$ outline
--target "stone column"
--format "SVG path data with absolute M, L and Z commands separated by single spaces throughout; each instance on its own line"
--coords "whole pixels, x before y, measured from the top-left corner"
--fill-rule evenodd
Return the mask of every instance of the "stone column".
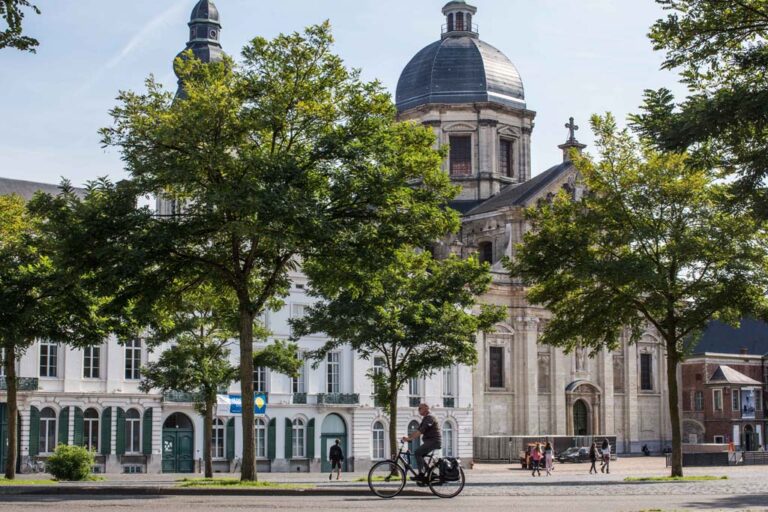
M 566 398 L 565 389 L 567 384 L 566 378 L 570 370 L 567 364 L 566 359 L 561 349 L 555 347 L 553 355 L 554 388 L 552 391 L 555 434 L 560 435 L 565 435 L 572 430 L 571 421 L 571 415 L 566 402 Z
M 596 436 L 601 434 L 602 432 L 600 421 L 600 408 L 601 404 L 599 395 L 593 399 L 592 404 L 592 434 Z
M 624 412 L 625 452 L 631 452 L 633 443 L 637 444 L 640 440 L 640 423 L 638 415 L 638 357 L 637 344 L 629 346 L 625 344 L 625 397 Z
M 603 379 L 602 388 L 603 386 L 602 407 L 602 421 L 601 425 L 603 434 L 615 434 L 614 405 L 614 388 L 613 383 L 614 379 L 613 370 L 613 353 L 604 349 L 600 356 L 601 372 Z
M 522 386 L 517 390 L 517 410 L 522 412 L 523 424 L 523 433 L 528 434 L 539 434 L 539 427 L 537 375 L 538 371 L 538 348 L 537 344 L 538 332 L 538 319 L 534 317 L 519 317 L 517 321 L 515 338 L 521 351 L 521 359 L 524 365 L 521 375 L 523 379 Z
M 118 455 L 116 455 L 116 448 L 117 416 L 117 407 L 113 406 L 111 408 L 111 420 L 110 433 L 111 437 L 110 448 L 110 452 L 106 456 L 105 471 L 108 473 L 122 473 L 122 467 Z
M 574 431 L 573 422 L 573 405 L 571 397 L 567 395 L 566 400 L 566 407 L 565 411 L 567 428 L 566 429 L 566 435 L 572 436 Z

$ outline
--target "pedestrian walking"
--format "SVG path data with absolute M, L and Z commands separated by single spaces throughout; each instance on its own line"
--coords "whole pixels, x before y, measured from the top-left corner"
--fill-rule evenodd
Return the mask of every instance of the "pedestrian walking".
M 329 480 L 332 480 L 334 469 L 336 469 L 337 473 L 337 481 L 339 480 L 340 476 L 342 462 L 344 459 L 342 448 L 340 446 L 340 440 L 336 439 L 334 445 L 330 448 L 329 455 L 329 459 L 331 463 L 331 471 L 329 475 Z
M 546 476 L 551 476 L 551 472 L 553 468 L 553 456 L 554 456 L 552 447 L 550 442 L 548 441 L 545 446 L 544 451 L 544 459 L 546 474 Z
M 536 476 L 536 472 L 539 476 L 541 476 L 540 467 L 543 456 L 540 443 L 536 443 L 532 448 L 531 458 L 532 466 L 532 476 Z
M 601 451 L 602 449 L 602 459 L 601 472 L 609 474 L 609 467 L 610 463 L 611 451 L 610 443 L 606 437 L 602 444 Z
M 591 462 L 591 466 L 589 472 L 590 475 L 594 471 L 595 475 L 597 472 L 596 463 L 598 456 L 598 451 L 596 443 L 593 442 L 590 448 L 589 453 L 589 457 Z

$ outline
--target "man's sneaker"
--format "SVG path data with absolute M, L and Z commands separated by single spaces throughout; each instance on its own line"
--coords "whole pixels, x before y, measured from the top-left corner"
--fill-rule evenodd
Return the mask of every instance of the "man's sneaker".
M 424 474 L 420 473 L 418 474 L 410 477 L 410 480 L 418 483 L 422 483 L 424 482 L 426 478 Z

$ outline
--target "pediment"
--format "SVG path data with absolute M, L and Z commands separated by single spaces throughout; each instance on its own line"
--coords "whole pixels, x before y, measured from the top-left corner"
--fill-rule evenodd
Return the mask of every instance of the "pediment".
M 462 122 L 456 122 L 444 124 L 442 128 L 444 132 L 472 132 L 476 131 L 476 126 L 468 123 Z

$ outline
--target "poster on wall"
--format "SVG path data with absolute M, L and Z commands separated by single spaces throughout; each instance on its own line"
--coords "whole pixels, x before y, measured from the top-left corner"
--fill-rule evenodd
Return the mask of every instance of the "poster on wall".
M 755 419 L 755 389 L 741 389 L 741 405 L 742 419 Z

